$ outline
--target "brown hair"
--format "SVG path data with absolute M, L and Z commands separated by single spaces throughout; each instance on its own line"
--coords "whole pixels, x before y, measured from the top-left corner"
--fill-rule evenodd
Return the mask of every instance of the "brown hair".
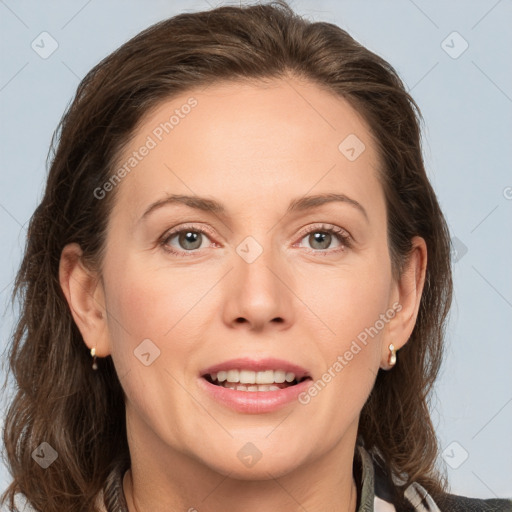
M 21 310 L 10 348 L 10 366 L 18 387 L 5 421 L 4 442 L 13 481 L 2 497 L 12 501 L 15 493 L 21 491 L 35 508 L 46 511 L 94 511 L 94 496 L 103 488 L 108 502 L 107 476 L 118 459 L 129 459 L 125 427 L 124 394 L 110 356 L 99 360 L 99 371 L 91 371 L 91 359 L 59 285 L 58 270 L 63 246 L 74 241 L 81 246 L 86 262 L 100 269 L 106 226 L 115 196 L 112 192 L 100 201 L 93 192 L 113 175 L 116 159 L 147 111 L 176 94 L 223 80 L 247 80 L 293 76 L 311 81 L 346 99 L 364 117 L 376 140 L 382 164 L 380 176 L 386 199 L 389 243 L 394 278 L 398 277 L 411 249 L 411 239 L 417 234 L 425 239 L 428 251 L 427 275 L 417 321 L 409 342 L 400 350 L 398 364 L 391 372 L 379 371 L 373 390 L 360 415 L 359 434 L 367 449 L 377 448 L 392 471 L 422 485 L 435 496 L 446 490 L 446 482 L 435 467 L 438 445 L 428 409 L 430 392 L 441 365 L 445 321 L 451 301 L 452 285 L 448 228 L 424 169 L 421 147 L 421 113 L 392 66 L 356 42 L 348 33 L 331 23 L 306 21 L 281 2 L 240 7 L 226 6 L 203 12 L 178 15 L 144 30 L 94 67 L 80 83 L 74 100 L 63 117 L 52 142 L 51 163 L 44 196 L 30 221 L 24 257 L 15 282 L 13 301 L 20 297 Z M 45 470 L 35 463 L 30 454 L 44 441 L 58 452 L 58 459 Z

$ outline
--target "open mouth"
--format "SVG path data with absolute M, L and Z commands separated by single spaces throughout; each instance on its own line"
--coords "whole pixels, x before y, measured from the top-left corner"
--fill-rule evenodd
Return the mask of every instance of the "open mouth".
M 293 372 L 276 371 L 270 370 L 258 372 L 246 370 L 231 370 L 227 371 L 221 371 L 217 373 L 209 373 L 201 376 L 210 383 L 217 386 L 239 391 L 243 391 L 254 392 L 261 391 L 265 392 L 270 391 L 277 391 L 294 386 L 305 380 L 312 380 L 309 376 L 297 378 Z

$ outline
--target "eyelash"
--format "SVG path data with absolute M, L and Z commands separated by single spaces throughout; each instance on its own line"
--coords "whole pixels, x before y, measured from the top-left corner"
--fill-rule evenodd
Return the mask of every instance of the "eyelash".
M 352 247 L 352 243 L 350 235 L 343 229 L 336 226 L 330 226 L 323 224 L 319 224 L 301 233 L 299 240 L 300 241 L 308 235 L 312 233 L 327 233 L 335 236 L 341 244 L 341 247 L 331 250 L 312 249 L 306 248 L 311 253 L 323 255 L 329 255 L 335 253 L 341 252 Z M 178 251 L 169 247 L 168 243 L 171 238 L 184 232 L 189 232 L 200 233 L 206 235 L 213 236 L 211 232 L 205 228 L 192 225 L 185 225 L 176 230 L 165 233 L 159 241 L 159 245 L 167 252 L 179 256 L 192 256 L 197 254 L 198 249 L 187 251 Z

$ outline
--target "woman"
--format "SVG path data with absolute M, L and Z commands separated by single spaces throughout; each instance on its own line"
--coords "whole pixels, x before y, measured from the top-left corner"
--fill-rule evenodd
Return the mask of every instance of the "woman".
M 427 402 L 442 359 L 443 331 L 452 291 L 448 229 L 422 163 L 418 109 L 391 66 L 334 25 L 304 21 L 281 2 L 270 5 L 222 8 L 174 17 L 147 29 L 106 58 L 86 76 L 63 120 L 43 199 L 31 220 L 26 250 L 15 287 L 22 300 L 22 311 L 13 340 L 11 364 L 19 389 L 7 416 L 4 440 L 14 480 L 4 497 L 12 510 L 16 492 L 34 510 L 54 511 L 287 510 L 512 510 L 510 500 L 473 500 L 448 494 L 446 481 L 435 466 L 438 449 Z

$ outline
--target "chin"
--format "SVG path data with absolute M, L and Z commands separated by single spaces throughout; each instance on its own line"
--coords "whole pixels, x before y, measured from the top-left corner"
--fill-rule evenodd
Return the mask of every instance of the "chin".
M 209 467 L 216 472 L 234 479 L 247 480 L 267 480 L 288 474 L 299 468 L 304 461 L 298 459 L 297 453 L 304 453 L 304 445 L 295 447 L 295 443 L 286 446 L 280 442 L 273 442 L 269 439 L 259 439 L 254 437 L 252 441 L 250 436 L 244 436 L 244 441 L 233 439 L 228 443 L 217 444 L 209 451 L 209 455 L 206 459 L 203 452 L 198 459 L 202 464 Z
M 219 463 L 212 465 L 208 464 L 214 471 L 222 475 L 227 476 L 232 479 L 248 481 L 265 481 L 284 476 L 299 468 L 298 463 L 291 456 L 285 460 L 277 454 L 270 458 L 264 460 L 264 456 L 252 465 L 246 465 L 236 458 L 228 458 L 220 464 Z

